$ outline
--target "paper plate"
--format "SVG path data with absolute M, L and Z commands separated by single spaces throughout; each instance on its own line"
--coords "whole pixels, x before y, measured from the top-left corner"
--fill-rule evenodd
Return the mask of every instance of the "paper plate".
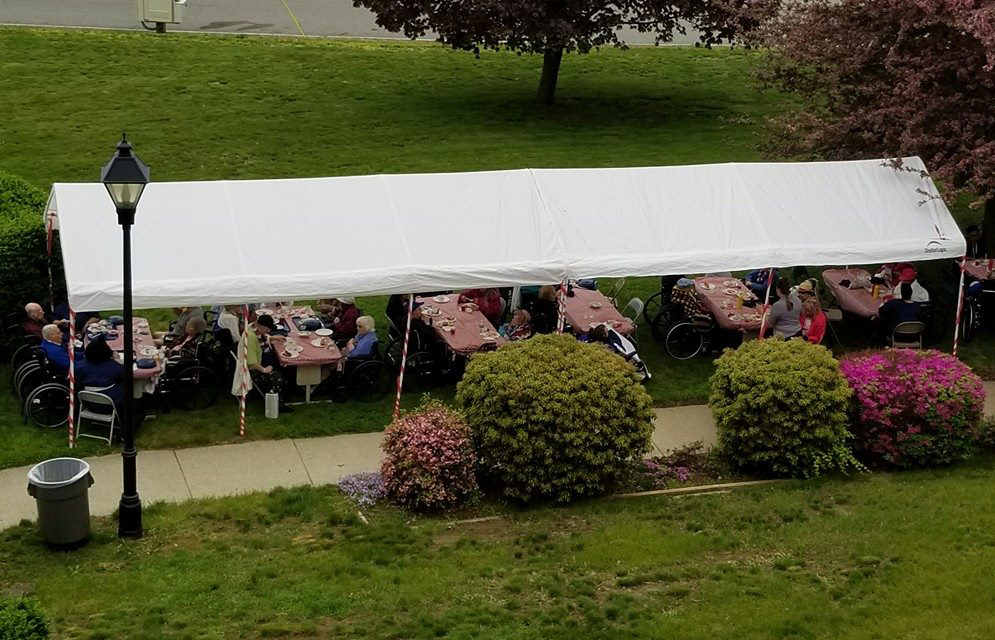
M 333 332 L 332 331 L 332 330 L 326 328 L 322 328 L 314 331 L 315 335 L 322 336 L 331 336 Z
M 326 346 L 324 340 L 320 339 L 315 339 L 310 342 L 311 345 L 320 348 L 322 348 Z
M 256 313 L 257 316 L 262 315 L 272 315 L 272 310 L 268 309 L 257 309 L 255 313 Z
M 300 353 L 300 352 L 295 351 L 291 352 L 287 351 L 283 354 L 285 358 L 291 359 L 295 359 L 299 357 Z
M 595 309 L 599 309 L 602 307 L 602 303 L 601 303 L 597 301 L 592 301 L 590 304 L 590 308 Z
M 147 356 L 154 356 L 158 352 L 157 348 L 153 347 L 145 347 L 139 350 L 140 355 Z
M 449 296 L 445 295 L 439 295 L 432 298 L 435 302 L 440 303 L 446 303 L 450 300 Z
M 699 287 L 705 290 L 714 290 L 717 286 L 712 283 L 707 282 L 703 282 L 698 284 Z
M 726 295 L 737 296 L 740 292 L 739 290 L 732 288 L 726 288 L 721 291 Z

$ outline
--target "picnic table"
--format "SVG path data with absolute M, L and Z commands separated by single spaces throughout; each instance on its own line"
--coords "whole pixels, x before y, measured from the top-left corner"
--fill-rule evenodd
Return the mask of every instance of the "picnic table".
M 334 336 L 321 337 L 312 332 L 304 332 L 303 336 L 294 319 L 305 319 L 316 317 L 310 307 L 295 307 L 297 308 L 274 310 L 258 310 L 257 314 L 261 311 L 267 311 L 289 331 L 283 344 L 273 341 L 273 348 L 281 367 L 296 367 L 296 384 L 305 388 L 305 402 L 309 403 L 313 388 L 329 376 L 333 368 L 337 367 L 342 355 L 335 342 Z M 292 352 L 287 350 L 286 346 L 296 347 Z M 316 346 L 315 342 L 320 342 L 324 346 Z
M 876 298 L 872 296 L 871 274 L 865 270 L 852 268 L 850 269 L 833 269 L 825 270 L 822 275 L 825 283 L 843 310 L 863 318 L 872 319 L 877 317 L 879 306 L 891 295 L 891 291 L 885 284 L 880 287 L 881 295 Z M 845 280 L 849 280 L 855 288 L 851 288 L 840 283 Z
M 703 276 L 694 279 L 696 293 L 703 308 L 710 313 L 720 328 L 730 330 L 745 331 L 759 331 L 762 320 L 762 304 L 758 304 L 754 307 L 743 306 L 737 310 L 736 299 L 741 296 L 746 300 L 759 301 L 742 281 L 726 276 Z
M 135 359 L 150 357 L 156 360 L 156 367 L 147 369 L 139 368 L 133 368 L 133 397 L 140 398 L 144 392 L 154 390 L 155 381 L 162 372 L 160 349 L 154 343 L 147 319 L 140 317 L 133 317 L 133 347 Z M 123 353 L 124 345 L 124 337 L 123 324 L 118 329 L 118 336 L 112 339 L 107 339 L 108 346 L 116 353 Z M 152 356 L 141 353 L 150 349 L 155 350 L 156 354 Z M 88 337 L 86 333 L 83 341 L 88 342 Z
M 982 280 L 995 279 L 995 269 L 991 269 L 992 261 L 980 259 L 968 259 L 965 264 L 965 272 L 970 276 L 978 280 Z
M 617 310 L 606 296 L 597 290 L 591 290 L 578 287 L 573 287 L 573 296 L 564 297 L 565 306 L 564 315 L 566 322 L 570 324 L 576 334 L 586 334 L 592 325 L 607 323 L 620 333 L 624 335 L 631 335 L 635 329 L 634 324 Z
M 419 297 L 415 299 L 424 304 L 421 308 L 423 322 L 430 325 L 451 351 L 457 354 L 467 356 L 477 352 L 486 345 L 500 346 L 506 342 L 505 338 L 498 336 L 495 328 L 486 318 L 479 309 L 464 311 L 458 303 L 458 294 L 452 294 L 432 297 Z M 453 331 L 443 330 L 442 324 L 438 321 L 447 318 L 453 318 Z

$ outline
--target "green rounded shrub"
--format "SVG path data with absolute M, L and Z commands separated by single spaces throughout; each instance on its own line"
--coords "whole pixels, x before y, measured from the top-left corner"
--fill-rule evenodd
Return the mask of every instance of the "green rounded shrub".
M 653 415 L 651 397 L 636 380 L 633 367 L 603 346 L 579 342 L 570 335 L 541 335 L 525 341 L 506 344 L 495 352 L 474 356 L 457 388 L 456 401 L 472 430 L 481 481 L 506 497 L 521 502 L 548 499 L 562 502 L 610 491 L 626 473 L 626 462 L 649 450 Z
M 43 214 L 46 203 L 46 194 L 20 178 L 0 173 L 0 309 L 5 314 L 16 310 L 27 302 L 36 301 L 47 307 L 49 296 L 48 260 L 46 248 L 46 235 Z M 64 295 L 61 255 L 56 237 L 53 243 L 52 266 L 57 298 Z
M 43 615 L 33 599 L 25 598 L 8 599 L 0 597 L 0 640 L 43 640 L 49 636 L 47 625 Z
M 710 406 L 717 424 L 720 450 L 733 466 L 742 471 L 764 475 L 806 477 L 834 471 L 846 471 L 863 468 L 853 455 L 849 444 L 853 437 L 848 430 L 848 410 L 852 391 L 840 372 L 838 363 L 826 348 L 797 340 L 768 339 L 763 341 L 748 341 L 736 350 L 727 350 L 717 361 L 717 369 L 711 380 Z

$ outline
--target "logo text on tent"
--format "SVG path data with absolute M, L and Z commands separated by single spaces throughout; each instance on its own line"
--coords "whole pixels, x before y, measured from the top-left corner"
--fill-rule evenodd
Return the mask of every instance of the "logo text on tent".
M 945 253 L 949 250 L 947 248 L 942 246 L 939 242 L 935 241 L 930 241 L 926 246 L 924 251 L 926 254 Z

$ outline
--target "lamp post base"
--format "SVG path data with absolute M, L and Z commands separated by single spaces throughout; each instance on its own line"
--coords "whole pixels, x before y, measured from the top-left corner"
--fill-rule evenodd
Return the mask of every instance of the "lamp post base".
M 140 498 L 136 495 L 132 496 L 122 496 L 119 505 L 119 523 L 118 536 L 124 538 L 141 538 L 143 535 L 142 522 L 142 510 Z

